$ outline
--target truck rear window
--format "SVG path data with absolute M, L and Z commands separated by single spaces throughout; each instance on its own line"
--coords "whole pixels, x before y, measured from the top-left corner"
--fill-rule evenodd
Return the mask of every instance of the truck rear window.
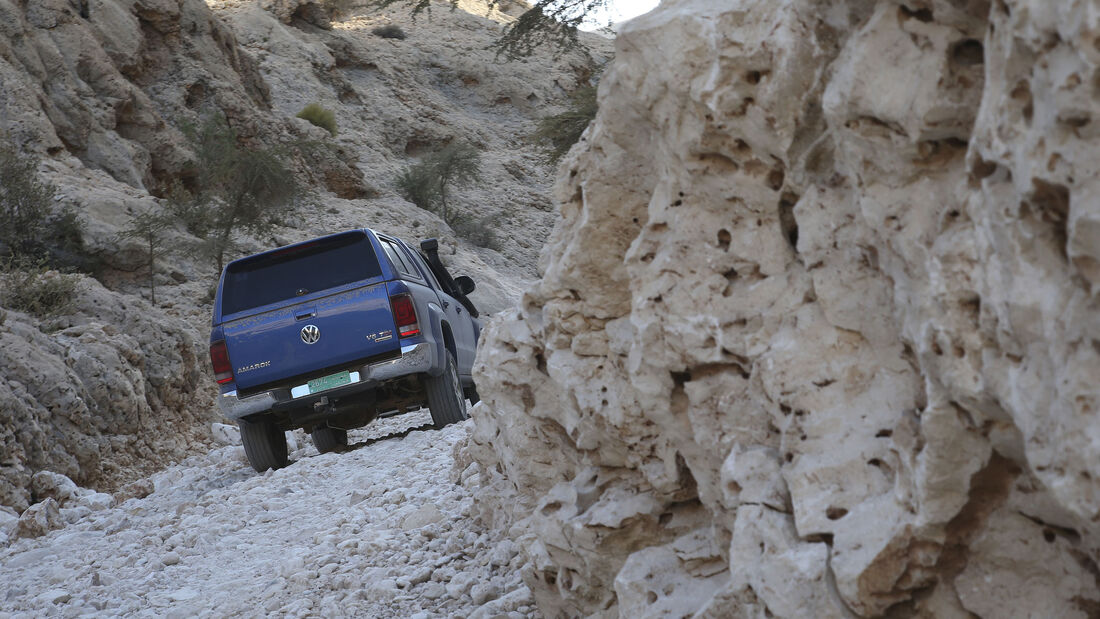
M 306 295 L 310 293 L 380 276 L 381 270 L 372 246 L 364 233 L 354 232 L 236 262 L 227 268 L 222 294 L 222 314 L 226 315 Z

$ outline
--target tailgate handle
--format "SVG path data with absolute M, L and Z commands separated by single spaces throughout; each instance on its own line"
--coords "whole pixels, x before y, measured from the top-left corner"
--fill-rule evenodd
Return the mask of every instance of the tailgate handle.
M 296 320 L 303 320 L 311 318 L 317 315 L 315 311 L 295 315 Z

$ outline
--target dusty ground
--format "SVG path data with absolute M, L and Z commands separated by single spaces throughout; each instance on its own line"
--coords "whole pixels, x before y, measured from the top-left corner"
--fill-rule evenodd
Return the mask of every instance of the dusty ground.
M 0 550 L 0 617 L 152 614 L 181 617 L 279 614 L 287 616 L 346 615 L 375 617 L 494 616 L 532 616 L 530 591 L 520 582 L 517 551 L 511 541 L 491 540 L 470 518 L 476 474 L 457 475 L 468 485 L 452 481 L 453 445 L 465 437 L 469 422 L 434 431 L 427 410 L 377 422 L 350 435 L 353 446 L 349 453 L 320 455 L 301 433 L 289 467 L 259 476 L 247 465 L 241 446 L 224 446 L 151 476 L 156 489 L 151 495 L 85 516 L 70 526 L 35 539 L 21 539 Z

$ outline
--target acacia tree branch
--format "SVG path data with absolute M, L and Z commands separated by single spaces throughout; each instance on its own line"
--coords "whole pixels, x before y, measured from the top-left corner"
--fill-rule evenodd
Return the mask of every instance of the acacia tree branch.
M 555 57 L 578 48 L 588 54 L 578 37 L 578 28 L 587 16 L 607 6 L 610 0 L 541 0 L 507 26 L 499 39 L 490 46 L 496 53 L 498 59 L 502 56 L 509 60 L 531 56 L 538 49 L 544 47 L 555 47 Z M 368 0 L 366 6 L 373 8 L 387 8 L 397 4 L 412 4 L 411 14 L 414 18 L 421 13 L 431 11 L 431 0 Z M 499 8 L 503 0 L 489 0 L 489 10 Z M 451 0 L 451 10 L 456 10 L 459 0 Z

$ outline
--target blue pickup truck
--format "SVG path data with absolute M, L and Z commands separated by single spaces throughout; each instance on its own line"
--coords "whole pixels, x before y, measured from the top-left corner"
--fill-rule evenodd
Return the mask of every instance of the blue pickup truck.
M 309 431 L 318 450 L 323 453 L 347 446 L 347 429 L 364 426 L 375 418 L 428 407 L 436 428 L 466 419 L 466 400 L 478 401 L 471 371 L 481 326 L 476 308 L 467 296 L 474 290 L 474 281 L 466 276 L 452 278 L 439 258 L 436 239 L 422 241 L 420 251 L 391 236 L 367 229 L 344 232 L 242 258 L 225 266 L 216 294 L 209 351 L 216 379 L 220 386 L 219 407 L 225 416 L 238 422 L 247 459 L 258 472 L 287 465 L 287 447 L 284 431 L 299 428 Z

